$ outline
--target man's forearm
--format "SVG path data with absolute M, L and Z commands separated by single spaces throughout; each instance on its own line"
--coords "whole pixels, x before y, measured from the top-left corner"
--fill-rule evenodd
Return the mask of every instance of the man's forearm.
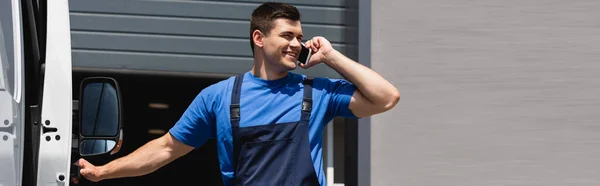
M 335 50 L 332 50 L 326 58 L 328 59 L 325 63 L 343 76 L 355 85 L 365 98 L 374 104 L 380 105 L 386 109 L 393 107 L 399 99 L 399 93 L 398 89 L 380 75 L 371 69 L 363 65 L 352 60 Z
M 100 174 L 102 179 L 108 179 L 126 177 L 131 177 L 144 175 L 153 172 L 159 168 L 170 162 L 174 159 L 164 147 L 166 142 L 162 138 L 158 138 L 142 146 L 132 153 L 128 155 L 115 160 L 105 165 L 99 167 Z

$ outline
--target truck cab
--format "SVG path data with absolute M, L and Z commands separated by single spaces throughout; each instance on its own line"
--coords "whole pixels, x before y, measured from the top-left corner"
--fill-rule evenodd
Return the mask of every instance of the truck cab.
M 88 77 L 79 82 L 73 82 L 72 73 L 70 30 L 68 0 L 59 0 L 50 2 L 31 0 L 8 0 L 0 2 L 0 153 L 0 186 L 37 185 L 66 185 L 79 182 L 78 167 L 73 164 L 79 157 L 111 156 L 120 150 L 122 140 L 121 119 L 122 121 L 120 92 L 117 80 L 107 77 Z M 72 96 L 75 91 L 78 95 Z M 80 90 L 72 90 L 76 87 Z

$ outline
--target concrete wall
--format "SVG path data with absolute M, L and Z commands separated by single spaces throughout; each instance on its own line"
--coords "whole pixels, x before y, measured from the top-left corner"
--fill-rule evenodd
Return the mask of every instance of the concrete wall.
M 600 0 L 575 0 L 567 1 L 545 0 L 530 1 L 516 0 L 475 0 L 387 0 L 372 2 L 372 41 L 371 66 L 401 89 L 402 98 L 398 106 L 389 112 L 371 118 L 371 185 L 400 185 L 423 186 L 443 185 L 474 186 L 541 185 L 545 186 L 584 185 L 600 185 L 600 38 Z

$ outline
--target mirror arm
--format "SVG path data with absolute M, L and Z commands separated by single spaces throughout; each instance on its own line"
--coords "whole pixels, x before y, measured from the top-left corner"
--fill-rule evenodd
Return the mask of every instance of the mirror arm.
M 72 149 L 78 149 L 79 147 L 79 136 L 75 134 L 72 134 Z
M 73 109 L 72 118 L 72 122 L 73 120 L 72 126 L 73 130 L 72 131 L 72 149 L 78 149 L 79 147 L 79 135 L 77 131 L 79 131 L 78 123 L 79 123 L 78 117 L 79 113 L 78 111 L 79 109 L 79 100 L 72 100 L 72 111 Z
M 79 137 L 79 100 L 72 100 L 72 133 L 74 133 L 74 137 L 80 138 Z M 75 135 L 76 134 L 78 135 Z

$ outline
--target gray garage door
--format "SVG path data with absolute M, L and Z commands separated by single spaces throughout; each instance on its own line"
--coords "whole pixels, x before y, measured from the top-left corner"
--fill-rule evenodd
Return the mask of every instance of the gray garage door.
M 257 0 L 217 1 L 166 1 L 94 0 L 72 0 L 70 4 L 70 11 L 72 35 L 73 65 L 75 70 L 90 69 L 129 71 L 160 72 L 174 73 L 179 72 L 190 73 L 231 75 L 249 70 L 252 64 L 252 57 L 248 38 L 249 20 L 252 10 L 262 2 Z M 306 38 L 319 35 L 325 36 L 333 43 L 335 48 L 356 60 L 357 16 L 356 1 L 334 0 L 309 0 L 295 1 L 282 1 L 296 5 L 302 14 L 303 31 Z M 300 68 L 296 71 L 312 76 L 340 77 L 340 75 L 324 65 L 320 65 L 315 68 L 304 70 Z

